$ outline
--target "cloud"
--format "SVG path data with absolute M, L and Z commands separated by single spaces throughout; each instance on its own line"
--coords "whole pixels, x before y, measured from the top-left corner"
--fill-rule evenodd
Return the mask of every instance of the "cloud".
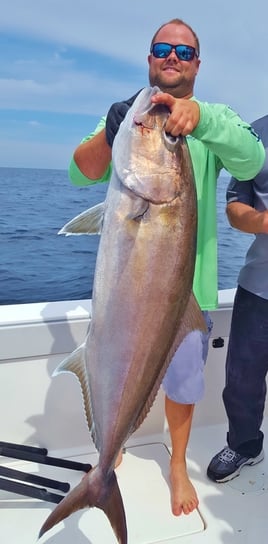
M 40 127 L 41 125 L 38 121 L 32 120 L 28 122 L 29 126 L 32 127 Z
M 21 0 L 11 0 L 2 7 L 0 28 L 9 32 L 13 31 L 21 35 L 29 35 L 38 39 L 61 44 L 65 46 L 72 46 L 107 54 L 136 63 L 142 64 L 149 47 L 151 36 L 159 25 L 173 17 L 181 17 L 191 24 L 201 38 L 201 52 L 204 42 L 218 44 L 222 52 L 229 47 L 229 39 L 243 52 L 243 43 L 250 41 L 254 44 L 265 39 L 266 35 L 266 21 L 264 16 L 266 0 L 259 0 L 247 4 L 242 0 L 226 0 L 220 4 L 218 10 L 214 0 L 193 0 L 188 4 L 178 5 L 177 0 L 171 0 L 163 6 L 156 6 L 155 0 L 137 0 L 132 5 L 123 0 L 114 0 L 113 2 L 97 3 L 86 0 L 77 0 L 73 3 L 65 0 L 25 0 L 22 4 Z
M 27 123 L 34 118 L 42 127 L 46 127 L 45 112 L 48 116 L 55 115 L 55 121 L 47 120 L 47 128 L 51 130 L 50 138 L 58 145 L 67 138 L 64 130 L 68 124 L 73 134 L 85 135 L 82 130 L 107 111 L 112 102 L 129 97 L 148 82 L 147 58 L 150 40 L 156 29 L 163 23 L 174 17 L 180 17 L 191 24 L 200 38 L 202 62 L 196 83 L 195 93 L 198 98 L 211 102 L 223 102 L 232 106 L 241 116 L 250 121 L 267 113 L 267 99 L 268 77 L 265 67 L 266 35 L 266 0 L 257 0 L 253 3 L 229 0 L 216 5 L 215 0 L 195 0 L 181 5 L 175 0 L 171 0 L 162 6 L 151 0 L 137 0 L 132 5 L 123 0 L 101 3 L 79 0 L 73 3 L 65 0 L 11 0 L 2 6 L 0 22 L 0 44 L 5 53 L 0 60 L 0 103 L 1 135 L 6 132 L 11 139 L 11 123 L 6 112 L 19 116 L 28 111 Z M 66 114 L 63 132 L 53 130 L 60 116 Z M 89 124 L 83 123 L 79 117 L 85 115 Z
M 125 84 L 123 92 L 120 82 L 103 78 L 95 74 L 89 75 L 82 72 L 71 73 L 65 73 L 61 72 L 54 81 L 40 82 L 32 79 L 0 79 L 0 85 L 1 107 L 7 109 L 55 112 L 78 113 L 83 113 L 89 115 L 103 115 L 107 110 L 111 101 L 111 96 L 118 97 L 122 97 L 131 95 L 136 91 L 136 87 L 129 88 Z M 107 95 L 107 89 L 109 89 L 109 95 Z

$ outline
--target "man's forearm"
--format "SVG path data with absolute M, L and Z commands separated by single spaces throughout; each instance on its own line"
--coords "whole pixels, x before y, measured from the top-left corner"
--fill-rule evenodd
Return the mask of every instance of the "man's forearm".
M 101 178 L 107 169 L 111 160 L 111 147 L 107 144 L 105 134 L 105 128 L 91 139 L 79 145 L 76 149 L 73 157 L 76 164 L 83 174 L 90 179 L 95 180 Z
M 232 202 L 227 205 L 226 210 L 229 222 L 235 228 L 247 233 L 256 234 L 268 234 L 268 210 L 260 211 L 257 210 L 248 205 L 241 202 Z

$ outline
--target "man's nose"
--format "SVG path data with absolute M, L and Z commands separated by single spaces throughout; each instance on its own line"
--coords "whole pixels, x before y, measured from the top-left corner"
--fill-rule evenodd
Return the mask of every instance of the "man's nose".
M 176 60 L 178 59 L 175 48 L 172 48 L 172 49 L 169 54 L 167 58 L 175 58 Z

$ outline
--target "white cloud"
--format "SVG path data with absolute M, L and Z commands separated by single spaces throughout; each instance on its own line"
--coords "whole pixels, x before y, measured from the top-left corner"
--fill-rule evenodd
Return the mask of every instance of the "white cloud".
M 62 0 L 11 0 L 2 6 L 0 22 L 1 36 L 9 36 L 6 54 L 1 57 L 0 101 L 2 109 L 20 112 L 25 110 L 65 114 L 79 114 L 99 116 L 106 112 L 113 101 L 129 97 L 138 89 L 147 84 L 147 57 L 150 40 L 156 29 L 163 23 L 174 17 L 181 17 L 191 25 L 200 37 L 202 62 L 196 83 L 196 95 L 202 100 L 228 103 L 246 119 L 250 121 L 267 113 L 267 98 L 268 78 L 266 64 L 267 23 L 264 15 L 266 11 L 266 0 L 256 0 L 250 3 L 242 0 L 227 0 L 217 3 L 213 0 L 193 0 L 188 3 L 178 4 L 177 0 L 172 0 L 162 5 L 152 0 L 137 0 L 131 4 L 123 0 L 106 1 L 99 4 L 89 0 L 77 0 L 73 2 Z M 13 56 L 12 38 L 22 45 L 17 56 Z M 25 50 L 23 46 L 26 40 L 33 39 L 38 46 Z
M 2 7 L 0 25 L 1 30 L 13 30 L 19 34 L 26 34 L 66 46 L 70 45 L 94 50 L 136 62 L 140 64 L 144 62 L 144 57 L 147 53 L 151 37 L 158 26 L 173 17 L 181 17 L 191 24 L 201 38 L 201 52 L 205 43 L 214 45 L 209 49 L 212 56 L 215 49 L 224 54 L 224 50 L 229 50 L 233 44 L 245 57 L 249 54 L 249 50 L 244 51 L 244 45 L 249 43 L 256 44 L 266 38 L 266 20 L 264 16 L 266 9 L 266 0 L 256 0 L 250 3 L 243 0 L 228 0 L 218 3 L 213 0 L 193 0 L 188 3 L 178 4 L 177 0 L 171 0 L 163 6 L 156 4 L 154 0 L 137 0 L 131 4 L 123 0 L 116 0 L 97 3 L 89 0 L 76 0 L 76 2 L 66 2 L 66 0 L 24 0 L 11 0 Z M 235 67 L 236 61 L 236 54 L 229 59 Z
M 60 87 L 66 84 L 65 93 L 73 89 L 74 97 L 73 104 L 79 104 L 75 99 L 75 92 L 83 87 L 86 93 L 90 92 L 90 101 L 94 96 L 94 85 L 98 87 L 98 95 L 104 87 L 107 99 L 123 87 L 126 91 L 126 97 L 134 89 L 121 78 L 120 86 L 112 79 L 106 77 L 107 66 L 100 66 L 97 75 L 91 75 L 92 57 L 95 51 L 133 63 L 146 70 L 146 59 L 151 36 L 159 25 L 174 16 L 182 17 L 194 27 L 200 37 L 202 65 L 199 78 L 201 91 L 208 89 L 208 93 L 213 94 L 217 100 L 225 101 L 225 97 L 231 94 L 235 97 L 238 88 L 241 97 L 240 81 L 243 81 L 243 87 L 250 101 L 251 97 L 248 88 L 257 84 L 260 97 L 258 101 L 264 109 L 266 100 L 264 85 L 267 81 L 264 68 L 264 61 L 266 46 L 266 21 L 264 16 L 267 0 L 257 0 L 253 3 L 241 1 L 226 0 L 218 5 L 212 0 L 193 0 L 188 4 L 178 5 L 177 0 L 169 0 L 168 5 L 156 7 L 153 0 L 137 0 L 132 6 L 123 0 L 116 0 L 100 4 L 86 0 L 78 0 L 74 3 L 63 0 L 27 0 L 23 3 L 19 0 L 12 0 L 3 7 L 0 22 L 0 29 L 14 31 L 20 36 L 33 36 L 59 45 L 54 58 L 38 67 L 49 77 L 49 73 L 55 77 L 55 96 L 57 97 Z M 68 46 L 77 46 L 89 52 L 88 74 L 84 74 L 71 67 L 71 61 L 63 58 L 61 54 L 68 51 Z M 26 68 L 30 72 L 30 66 L 26 67 L 22 61 L 21 69 Z M 33 63 L 32 74 L 36 68 L 36 59 Z M 70 105 L 67 100 L 66 107 Z
M 32 127 L 40 127 L 41 125 L 38 121 L 32 120 L 28 122 L 29 126 Z
M 96 74 L 92 75 L 81 72 L 71 73 L 63 72 L 55 76 L 55 81 L 40 82 L 29 79 L 0 79 L 1 108 L 20 110 L 31 110 L 64 113 L 83 113 L 89 115 L 103 115 L 107 110 L 111 102 L 111 97 L 130 96 L 136 91 L 136 87 L 131 86 L 122 81 L 106 78 Z

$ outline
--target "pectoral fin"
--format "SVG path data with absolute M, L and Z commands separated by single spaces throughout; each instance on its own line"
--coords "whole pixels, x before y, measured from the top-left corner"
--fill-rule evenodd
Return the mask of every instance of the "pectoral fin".
M 73 234 L 79 235 L 80 234 L 86 234 L 90 235 L 95 234 L 100 234 L 102 229 L 103 219 L 105 206 L 105 202 L 102 202 L 91 208 L 83 212 L 64 225 L 58 234 L 72 235 Z

